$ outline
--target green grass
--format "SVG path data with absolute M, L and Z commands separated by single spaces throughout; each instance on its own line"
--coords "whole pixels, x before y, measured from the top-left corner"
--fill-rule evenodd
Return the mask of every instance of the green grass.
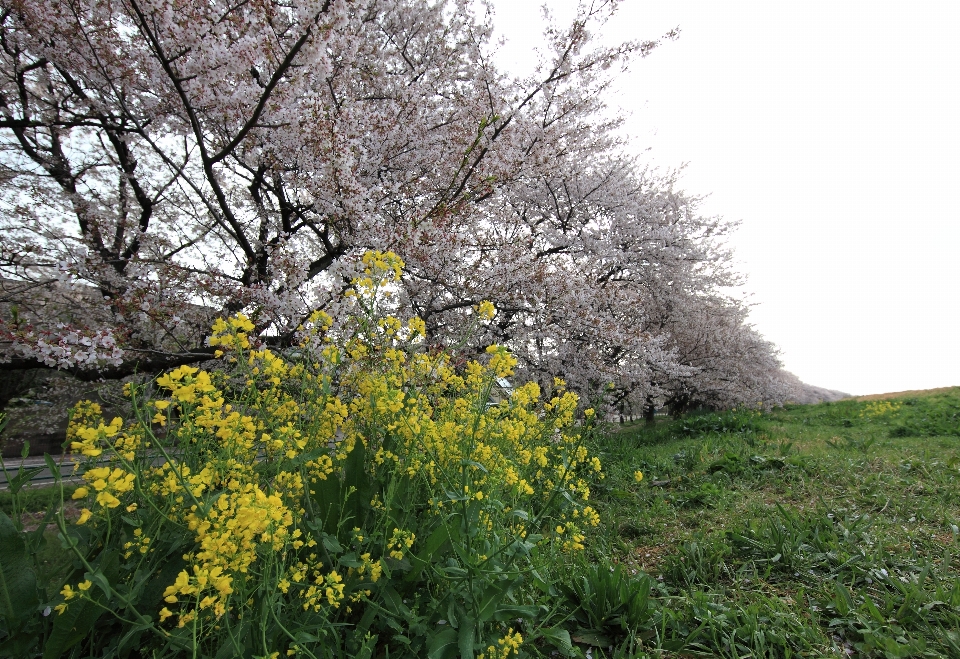
M 55 503 L 59 503 L 60 497 L 59 489 L 53 486 L 37 487 L 26 486 L 19 492 L 21 512 L 33 513 L 42 512 L 46 510 Z M 9 516 L 14 515 L 14 497 L 8 490 L 0 490 L 0 510 Z M 64 485 L 64 499 L 69 501 L 77 485 Z M 10 472 L 15 473 L 15 468 Z
M 729 657 L 960 657 L 960 398 L 960 387 L 939 394 L 884 401 L 846 401 L 809 406 L 794 406 L 764 414 L 744 411 L 694 417 L 655 426 L 614 427 L 597 442 L 607 476 L 594 499 L 604 523 L 592 541 L 590 562 L 619 564 L 638 579 L 651 574 L 651 614 L 634 637 L 620 640 L 605 655 L 672 656 L 669 652 Z M 645 474 L 640 484 L 633 479 L 637 469 Z M 604 656 L 603 648 L 596 648 L 592 656 Z

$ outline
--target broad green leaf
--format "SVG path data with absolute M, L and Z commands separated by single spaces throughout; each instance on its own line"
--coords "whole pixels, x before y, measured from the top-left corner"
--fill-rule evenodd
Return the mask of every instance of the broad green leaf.
M 507 594 L 508 590 L 504 584 L 495 583 L 486 587 L 481 598 L 479 605 L 479 619 L 484 622 L 491 620 L 499 604 Z
M 411 556 L 411 561 L 413 568 L 405 577 L 405 581 L 412 581 L 418 578 L 422 572 L 432 560 L 435 554 L 450 542 L 450 533 L 448 527 L 441 525 L 433 531 L 424 544 L 421 552 L 416 556 Z
M 43 519 L 35 531 L 30 532 L 28 544 L 31 551 L 37 552 L 46 541 L 44 536 L 46 528 L 53 519 L 56 513 L 56 506 L 50 506 L 47 510 Z
M 29 652 L 37 643 L 38 639 L 38 633 L 20 633 L 6 639 L 0 643 L 0 657 L 10 657 L 17 658 L 22 657 L 35 656 L 35 652 Z
M 451 597 L 448 603 L 447 612 L 447 619 L 448 623 L 452 628 L 457 629 L 459 626 L 459 620 L 461 616 L 457 615 L 458 606 L 455 600 Z
M 150 622 L 135 622 L 119 641 L 117 645 L 118 650 L 122 652 L 125 649 L 129 647 L 136 647 L 139 643 L 140 639 L 145 631 L 151 628 Z
M 340 481 L 332 474 L 316 483 L 311 483 L 309 487 L 314 504 L 317 510 L 317 515 L 324 531 L 329 534 L 336 535 L 342 503 Z
M 337 554 L 344 550 L 336 536 L 331 534 L 324 534 L 322 538 L 322 543 L 325 548 L 332 553 Z
M 91 574 L 89 573 L 85 574 L 85 578 L 91 581 L 98 586 L 108 600 L 112 597 L 112 590 L 108 579 L 103 573 L 98 571 L 98 572 Z
M 428 652 L 428 659 L 453 659 L 457 658 L 459 637 L 457 631 L 449 627 L 446 627 L 429 639 L 427 648 Z
M 411 615 L 410 609 L 404 604 L 401 596 L 392 586 L 386 585 L 382 591 L 384 598 L 384 605 L 387 610 L 402 617 L 407 617 Z
M 476 625 L 474 619 L 465 619 L 461 625 L 458 632 L 458 647 L 461 659 L 473 659 L 475 646 Z
M 296 631 L 295 637 L 297 642 L 304 644 L 315 643 L 320 642 L 320 638 L 303 630 Z
M 26 614 L 32 613 L 38 604 L 37 584 L 36 577 L 22 537 L 9 517 L 0 511 L 0 612 L 12 628 L 12 621 L 18 621 Z
M 469 466 L 479 470 L 483 473 L 488 473 L 487 468 L 482 464 L 476 461 L 466 459 L 461 461 L 461 466 Z
M 179 553 L 168 557 L 163 566 L 151 575 L 148 581 L 136 597 L 134 605 L 140 611 L 146 613 L 158 611 L 163 600 L 163 593 L 175 580 L 180 571 L 186 566 L 186 562 Z
M 573 640 L 578 643 L 590 645 L 597 647 L 609 647 L 612 643 L 610 638 L 603 634 L 592 630 L 579 630 Z
M 372 487 L 371 480 L 366 471 L 364 443 L 358 439 L 344 463 L 344 492 L 348 493 L 344 504 L 344 513 L 352 518 L 350 524 L 352 526 L 362 526 L 364 513 L 370 502 L 372 494 Z
M 569 657 L 575 656 L 576 653 L 573 647 L 570 635 L 568 631 L 560 628 L 548 628 L 541 630 L 541 635 L 563 655 Z
M 104 609 L 87 599 L 76 599 L 69 602 L 66 610 L 61 614 L 55 614 L 53 629 L 43 649 L 43 659 L 58 659 L 63 653 L 86 637 L 98 619 L 103 614 Z

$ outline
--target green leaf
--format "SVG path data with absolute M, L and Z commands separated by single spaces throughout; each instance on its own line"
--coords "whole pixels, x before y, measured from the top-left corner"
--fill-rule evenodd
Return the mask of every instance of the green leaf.
M 108 579 L 103 573 L 98 571 L 99 572 L 85 574 L 85 579 L 88 579 L 98 586 L 104 594 L 108 600 L 112 597 L 112 590 Z
M 479 607 L 479 617 L 481 621 L 485 622 L 490 620 L 496 611 L 497 607 L 506 595 L 508 590 L 500 584 L 490 584 L 484 591 Z
M 391 586 L 385 585 L 382 590 L 384 607 L 390 612 L 401 617 L 406 618 L 410 617 L 412 614 L 411 610 L 404 604 L 401 595 Z
M 610 638 L 603 634 L 592 630 L 578 630 L 577 635 L 572 639 L 578 643 L 590 645 L 597 647 L 606 647 L 611 645 L 612 643 Z
M 459 628 L 458 639 L 458 647 L 461 659 L 473 659 L 474 655 L 476 628 L 475 620 L 467 618 Z
M 344 513 L 352 518 L 351 526 L 362 527 L 364 513 L 370 502 L 372 494 L 372 482 L 366 471 L 365 450 L 364 443 L 358 439 L 344 463 L 344 479 L 343 484 L 345 493 L 349 493 L 344 502 Z
M 0 612 L 11 627 L 14 620 L 18 621 L 26 614 L 32 613 L 38 605 L 37 580 L 23 539 L 10 518 L 4 513 L 0 512 Z
M 509 605 L 507 606 L 499 606 L 494 614 L 493 619 L 499 622 L 503 622 L 520 618 L 528 619 L 529 618 L 535 618 L 540 612 L 540 607 L 536 605 Z
M 461 461 L 461 466 L 469 466 L 479 470 L 483 473 L 488 473 L 487 468 L 482 464 L 476 461 L 466 459 Z
M 0 643 L 0 657 L 11 657 L 16 658 L 30 656 L 35 656 L 35 653 L 30 651 L 37 643 L 39 636 L 35 633 L 20 633 L 6 639 Z
M 186 562 L 179 553 L 168 557 L 161 568 L 157 570 L 149 577 L 147 582 L 137 596 L 134 606 L 142 611 L 155 611 L 159 609 L 163 600 L 163 593 L 168 586 L 174 582 L 179 572 L 185 568 Z
M 151 622 L 146 622 L 136 621 L 123 636 L 117 644 L 118 651 L 122 651 L 129 647 L 137 647 L 140 643 L 140 639 L 145 631 L 151 628 Z
M 60 483 L 61 479 L 61 475 L 60 468 L 53 459 L 48 453 L 44 453 L 44 459 L 47 467 L 51 472 L 56 482 Z
M 298 630 L 295 636 L 297 643 L 304 644 L 317 643 L 321 641 L 320 638 L 303 630 Z
M 43 519 L 36 529 L 29 534 L 28 541 L 29 551 L 36 553 L 46 541 L 44 535 L 47 527 L 54 517 L 56 513 L 56 506 L 50 506 L 47 510 Z
M 336 554 L 342 552 L 343 548 L 335 535 L 329 534 L 324 534 L 322 537 L 322 545 L 329 551 Z
M 457 631 L 449 627 L 446 627 L 433 636 L 428 643 L 428 659 L 453 659 L 457 658 L 459 637 Z
M 76 599 L 69 602 L 66 610 L 55 618 L 52 631 L 43 649 L 43 659 L 58 659 L 65 651 L 85 638 L 103 612 L 102 608 L 88 599 Z
M 325 478 L 309 485 L 318 513 L 318 520 L 321 524 L 324 532 L 332 535 L 336 534 L 340 516 L 342 502 L 340 482 L 338 478 L 332 474 Z
M 411 555 L 411 561 L 413 568 L 410 572 L 405 575 L 404 580 L 409 582 L 416 580 L 433 559 L 434 555 L 450 542 L 450 533 L 446 526 L 441 525 L 433 531 L 424 544 L 421 552 L 415 556 Z
M 447 619 L 448 623 L 452 628 L 457 629 L 459 626 L 459 619 L 461 617 L 457 615 L 458 606 L 454 599 L 450 598 L 447 609 Z M 462 608 L 461 613 L 462 615 Z
M 563 655 L 569 657 L 575 656 L 576 653 L 573 647 L 570 635 L 567 630 L 559 628 L 548 628 L 541 630 L 541 635 Z
M 18 472 L 17 476 L 10 480 L 8 485 L 9 491 L 13 494 L 17 494 L 24 484 L 32 479 L 37 474 L 41 472 L 46 467 L 39 467 L 23 468 L 21 467 Z

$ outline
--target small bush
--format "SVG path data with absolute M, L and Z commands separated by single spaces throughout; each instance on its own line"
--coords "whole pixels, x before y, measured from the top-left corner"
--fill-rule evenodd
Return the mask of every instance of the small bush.
M 680 435 L 685 436 L 694 436 L 712 433 L 723 434 L 741 434 L 758 433 L 764 431 L 764 426 L 760 419 L 762 413 L 752 410 L 741 409 L 724 412 L 700 415 L 683 418 L 680 422 Z

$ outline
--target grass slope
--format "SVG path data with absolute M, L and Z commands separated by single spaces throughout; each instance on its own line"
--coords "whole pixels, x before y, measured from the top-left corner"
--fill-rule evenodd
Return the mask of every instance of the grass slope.
M 605 523 L 593 542 L 593 562 L 610 561 L 653 576 L 657 611 L 647 629 L 607 654 L 648 656 L 893 657 L 960 657 L 960 387 L 884 400 L 848 400 L 809 406 L 794 406 L 764 414 L 746 411 L 700 416 L 654 426 L 615 427 L 598 442 L 607 475 L 596 504 Z M 645 474 L 641 483 L 634 482 L 637 469 Z

